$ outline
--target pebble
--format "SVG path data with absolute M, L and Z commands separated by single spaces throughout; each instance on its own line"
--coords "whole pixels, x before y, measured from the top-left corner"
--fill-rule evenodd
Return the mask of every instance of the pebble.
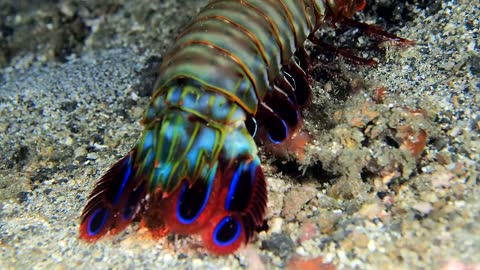
M 88 154 L 88 150 L 87 152 L 86 148 L 82 147 L 77 147 L 74 151 L 74 158 L 77 158 L 82 156 L 86 156 Z
M 262 242 L 262 248 L 268 250 L 272 252 L 279 257 L 283 259 L 285 259 L 290 258 L 294 250 L 295 244 L 289 236 L 285 234 L 272 234 L 270 238 L 263 241 Z
M 374 240 L 370 240 L 368 243 L 368 250 L 372 252 L 376 250 L 376 245 Z
M 295 249 L 295 253 L 300 256 L 304 257 L 308 256 L 308 254 L 302 246 L 300 246 Z
M 70 146 L 72 145 L 74 141 L 73 140 L 70 136 L 66 136 L 64 142 L 65 145 Z
M 413 209 L 425 215 L 430 213 L 433 209 L 433 207 L 431 203 L 427 202 L 418 202 L 412 206 Z
M 271 222 L 270 229 L 270 233 L 281 233 L 282 231 L 282 227 L 284 220 L 281 218 L 273 218 Z
M 197 258 L 196 258 L 192 260 L 192 264 L 193 268 L 200 269 L 201 266 L 203 266 L 203 261 L 201 259 Z

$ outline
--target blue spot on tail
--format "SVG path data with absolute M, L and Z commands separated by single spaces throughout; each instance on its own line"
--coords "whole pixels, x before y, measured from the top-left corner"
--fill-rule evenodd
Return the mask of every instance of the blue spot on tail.
M 107 209 L 101 208 L 99 208 L 92 214 L 88 222 L 87 231 L 89 236 L 94 236 L 100 232 L 105 224 L 109 213 Z
M 130 158 L 126 159 L 128 160 L 125 160 L 127 168 L 127 171 L 126 171 L 120 188 L 117 194 L 113 203 L 115 205 L 117 204 L 121 196 L 128 181 L 132 171 L 132 167 L 130 163 Z
M 200 185 L 200 189 L 195 185 L 190 189 L 188 189 L 188 184 L 189 183 L 185 182 L 182 187 L 179 198 L 177 203 L 176 212 L 179 221 L 184 224 L 190 224 L 194 222 L 198 218 L 205 208 L 210 196 L 211 190 L 214 182 L 209 182 L 206 193 L 203 197 L 198 197 L 198 195 L 203 195 Z M 199 184 L 202 185 L 201 181 L 197 180 Z M 198 204 L 202 204 L 200 208 L 198 208 Z M 189 192 L 188 196 L 184 195 Z M 201 198 L 201 202 L 197 201 Z M 184 217 L 186 216 L 192 216 L 190 217 Z
M 221 247 L 227 246 L 233 243 L 237 240 L 241 233 L 241 224 L 235 219 L 229 216 L 224 217 L 215 228 L 213 234 L 213 240 L 215 244 Z
M 282 125 L 284 130 L 280 131 L 284 133 L 280 135 L 275 135 L 275 137 L 280 137 L 276 139 L 277 138 L 272 137 L 272 135 L 269 131 L 268 134 L 268 136 L 271 142 L 275 144 L 279 144 L 280 143 L 288 137 L 288 128 L 284 120 L 281 120 Z

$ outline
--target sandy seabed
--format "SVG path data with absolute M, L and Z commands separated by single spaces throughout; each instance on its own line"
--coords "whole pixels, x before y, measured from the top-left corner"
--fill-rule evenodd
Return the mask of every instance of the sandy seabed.
M 312 259 L 304 269 L 321 269 L 318 257 L 340 269 L 439 269 L 447 264 L 456 269 L 471 269 L 480 264 L 480 194 L 479 186 L 480 131 L 480 65 L 479 32 L 480 4 L 475 1 L 372 1 L 360 19 L 378 25 L 416 42 L 415 46 L 392 46 L 386 43 L 378 67 L 363 67 L 344 63 L 341 59 L 320 67 L 312 75 L 314 89 L 313 104 L 305 109 L 303 131 L 310 137 L 301 160 L 277 158 L 260 148 L 268 183 L 269 198 L 266 230 L 260 232 L 249 245 L 232 255 L 220 257 L 208 255 L 196 237 L 168 237 L 154 241 L 135 224 L 119 235 L 89 245 L 78 238 L 79 215 L 97 178 L 135 143 L 142 129 L 139 123 L 148 100 L 158 64 L 178 31 L 207 1 L 130 1 L 63 1 L 0 1 L 0 203 L 0 269 L 259 269 L 298 268 L 298 261 Z

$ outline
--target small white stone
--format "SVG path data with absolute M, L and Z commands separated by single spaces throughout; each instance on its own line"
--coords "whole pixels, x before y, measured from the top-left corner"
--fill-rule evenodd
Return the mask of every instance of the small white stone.
M 66 136 L 65 141 L 64 139 L 64 144 L 68 146 L 71 146 L 73 144 L 73 140 L 70 136 Z
M 86 157 L 86 159 L 92 160 L 96 160 L 98 157 L 97 153 L 88 153 Z
M 304 257 L 308 256 L 308 254 L 302 246 L 300 246 L 296 248 L 296 254 L 300 256 Z
M 466 203 L 465 201 L 461 200 L 459 201 L 455 201 L 455 203 L 454 203 L 456 207 L 465 207 Z
M 132 91 L 130 95 L 130 97 L 132 100 L 136 101 L 140 98 L 139 97 L 136 93 L 137 92 Z
M 197 258 L 196 258 L 192 260 L 192 266 L 195 268 L 199 268 L 197 267 L 203 266 L 203 263 L 201 259 Z
M 337 255 L 340 261 L 344 261 L 344 262 L 348 261 L 348 258 L 345 252 L 346 251 L 340 250 L 338 252 L 337 250 Z
M 79 147 L 74 150 L 74 158 L 81 157 L 79 156 L 84 156 L 88 154 L 88 152 L 85 148 L 81 147 Z
M 284 219 L 278 218 L 273 218 L 272 221 L 270 229 L 271 234 L 272 233 L 280 233 L 282 232 L 283 220 Z
M 333 261 L 335 257 L 335 254 L 331 253 L 328 253 L 324 256 L 326 262 L 327 261 Z
M 166 263 L 173 261 L 173 256 L 170 254 L 165 254 L 163 258 L 163 262 Z
M 96 150 L 102 150 L 107 148 L 109 147 L 105 145 L 101 145 L 97 143 L 94 143 L 93 148 Z
M 368 250 L 372 252 L 376 250 L 376 246 L 375 242 L 371 239 L 372 240 L 369 240 L 368 244 L 367 248 L 368 246 Z
M 423 214 L 427 214 L 431 212 L 433 209 L 433 207 L 431 203 L 429 202 L 419 202 L 412 206 L 412 208 L 419 212 Z

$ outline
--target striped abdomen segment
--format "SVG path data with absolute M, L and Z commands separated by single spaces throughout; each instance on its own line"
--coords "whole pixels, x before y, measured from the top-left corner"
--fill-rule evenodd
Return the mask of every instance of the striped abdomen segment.
M 324 17 L 325 7 L 324 1 L 274 0 L 250 0 L 246 1 L 230 0 L 218 0 L 210 3 L 197 15 L 178 38 L 165 58 L 161 68 L 161 75 L 157 84 L 159 89 L 155 96 L 161 94 L 165 84 L 180 78 L 188 78 L 198 81 L 208 90 L 221 93 L 237 103 L 247 112 L 252 115 L 256 114 L 267 93 L 272 89 L 274 80 L 280 75 L 281 67 L 288 64 L 297 48 L 302 47 L 304 42 L 310 33 L 315 30 Z

